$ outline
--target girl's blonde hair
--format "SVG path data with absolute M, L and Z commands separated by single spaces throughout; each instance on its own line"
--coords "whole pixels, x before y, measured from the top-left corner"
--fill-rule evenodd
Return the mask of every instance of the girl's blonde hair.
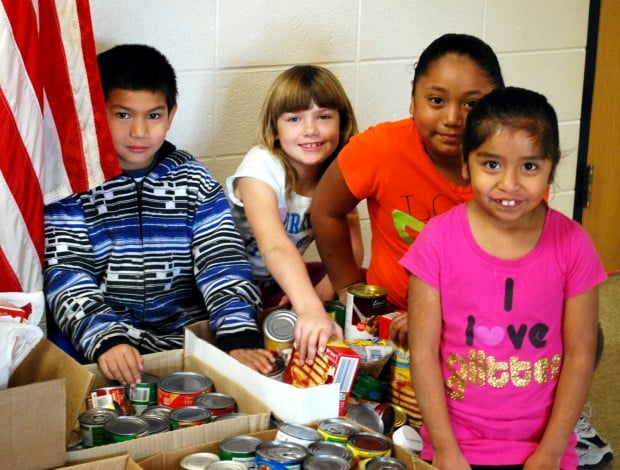
M 297 174 L 280 145 L 277 135 L 277 120 L 283 113 L 300 111 L 308 109 L 313 101 L 319 107 L 338 110 L 340 121 L 340 129 L 339 142 L 337 148 L 323 163 L 320 173 L 321 176 L 325 170 L 352 136 L 358 132 L 357 124 L 351 104 L 340 82 L 332 72 L 323 67 L 315 65 L 297 65 L 286 70 L 275 79 L 269 90 L 260 114 L 257 138 L 258 143 L 270 150 L 281 162 L 285 171 L 287 194 L 295 191 L 297 178 Z

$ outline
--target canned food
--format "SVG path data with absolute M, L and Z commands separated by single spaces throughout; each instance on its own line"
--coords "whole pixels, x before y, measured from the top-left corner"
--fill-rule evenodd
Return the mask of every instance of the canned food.
M 375 408 L 366 403 L 359 403 L 355 404 L 350 404 L 347 408 L 346 417 L 352 421 L 372 430 L 380 434 L 384 433 L 385 428 L 383 420 Z M 393 424 L 393 410 L 392 413 L 392 421 L 390 425 Z
M 275 436 L 275 440 L 286 442 L 293 442 L 307 448 L 311 443 L 322 440 L 322 438 L 318 431 L 308 426 L 298 424 L 284 423 L 280 423 Z
M 212 417 L 212 422 L 219 421 L 227 420 L 228 419 L 232 419 L 245 416 L 250 416 L 246 413 L 242 413 L 236 412 L 234 413 L 230 413 L 222 415 Z
M 319 456 L 313 455 L 304 459 L 302 468 L 305 470 L 322 470 L 326 469 L 333 470 L 349 470 L 351 466 L 345 459 L 331 455 L 327 455 Z
M 364 339 L 374 338 L 378 336 L 378 322 L 377 317 L 386 312 L 387 298 L 387 290 L 382 287 L 364 284 L 349 287 L 347 291 L 347 298 L 345 312 L 345 323 L 344 334 L 345 340 Z
M 149 416 L 141 416 L 149 425 L 149 429 L 148 434 L 157 434 L 163 432 L 170 431 L 170 424 L 169 420 L 162 416 L 151 415 Z
M 406 450 L 416 453 L 420 453 L 422 451 L 423 443 L 422 439 L 420 435 L 416 429 L 408 425 L 404 425 L 399 428 L 393 433 L 392 438 L 393 442 Z
M 224 461 L 220 460 L 209 465 L 207 470 L 246 470 L 249 468 L 244 463 L 235 461 Z
M 340 418 L 330 418 L 332 419 L 327 419 L 320 422 L 317 427 L 317 431 L 325 441 L 328 441 L 345 444 L 353 434 L 360 432 L 361 428 L 353 422 Z
M 157 404 L 157 384 L 158 376 L 147 373 L 142 373 L 141 381 L 133 388 L 129 388 L 129 399 L 132 412 L 135 415 L 141 415 L 144 410 L 150 406 Z
M 209 410 L 212 417 L 223 415 L 235 412 L 236 408 L 236 401 L 232 396 L 224 393 L 219 393 L 211 392 L 196 397 L 194 400 L 194 404 Z
M 118 416 L 118 413 L 114 410 L 106 408 L 92 408 L 80 414 L 78 418 L 80 430 L 81 444 L 85 447 L 91 447 L 105 444 L 105 437 L 104 426 L 105 422 Z
M 141 415 L 142 417 L 151 416 L 159 416 L 163 417 L 167 420 L 169 420 L 169 416 L 172 409 L 171 407 L 160 405 L 153 405 L 144 410 Z
M 222 461 L 232 461 L 244 464 L 249 469 L 256 469 L 255 458 L 255 452 L 258 445 L 262 442 L 258 437 L 242 435 L 225 439 L 220 442 L 219 449 L 219 454 Z
M 270 313 L 263 322 L 264 343 L 264 347 L 275 355 L 284 357 L 286 362 L 291 354 L 294 342 L 294 328 L 297 317 L 296 313 L 290 310 L 282 309 L 278 309 Z
M 313 455 L 318 456 L 327 456 L 325 455 L 336 456 L 346 460 L 350 465 L 353 460 L 353 455 L 350 449 L 349 449 L 344 445 L 336 442 L 328 441 L 319 441 L 311 444 L 308 448 L 309 452 Z
M 293 442 L 284 442 L 276 440 L 263 442 L 256 447 L 256 467 L 261 470 L 279 470 L 283 469 L 290 470 L 302 470 L 302 463 L 307 456 L 307 448 Z
M 174 372 L 166 375 L 160 378 L 157 383 L 157 404 L 176 408 L 193 405 L 195 397 L 213 391 L 213 381 L 206 375 L 194 372 Z
M 347 444 L 347 446 L 352 452 L 355 461 L 359 462 L 359 461 L 375 457 L 391 457 L 392 441 L 386 437 L 380 434 L 369 432 L 362 432 L 351 436 Z
M 128 416 L 119 416 L 105 422 L 104 427 L 105 437 L 106 443 L 112 443 L 121 442 L 143 437 L 149 434 L 149 425 L 142 417 Z
M 210 411 L 202 407 L 196 406 L 183 406 L 185 407 L 175 408 L 170 413 L 170 428 L 173 430 L 184 427 L 191 426 L 196 426 L 209 423 L 211 419 L 211 415 Z
M 196 453 L 190 454 L 182 458 L 180 465 L 180 470 L 204 470 L 208 468 L 213 468 L 209 466 L 221 459 L 215 454 L 207 452 L 200 452 Z
M 337 301 L 327 301 L 323 304 L 328 315 L 344 330 L 345 326 L 346 308 L 341 302 Z
M 130 415 L 131 409 L 129 399 L 128 399 L 125 386 L 117 386 L 102 387 L 92 390 L 89 397 L 91 399 L 87 401 L 87 408 L 106 408 L 116 410 L 119 414 Z
M 278 381 L 282 381 L 286 370 L 286 362 L 282 356 L 276 356 L 274 364 L 272 366 L 272 371 L 265 375 L 268 377 Z
M 407 470 L 407 464 L 401 460 L 391 457 L 376 457 L 360 461 L 359 470 Z

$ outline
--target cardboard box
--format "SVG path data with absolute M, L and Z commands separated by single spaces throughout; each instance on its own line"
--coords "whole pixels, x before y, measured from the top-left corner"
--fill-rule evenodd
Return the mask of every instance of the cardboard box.
M 67 452 L 66 463 L 75 463 L 95 460 L 122 454 L 129 454 L 133 459 L 138 460 L 160 452 L 225 438 L 230 436 L 263 430 L 268 428 L 271 414 L 269 408 L 259 400 L 243 385 L 229 379 L 227 369 L 220 364 L 207 364 L 197 358 L 204 357 L 203 344 L 194 337 L 186 338 L 184 350 L 176 350 L 144 355 L 144 371 L 161 376 L 168 373 L 179 371 L 191 371 L 205 374 L 213 380 L 215 390 L 232 395 L 236 399 L 239 412 L 249 414 L 237 418 L 190 427 L 148 436 L 133 440 Z M 85 367 L 96 374 L 92 388 L 107 386 L 109 382 L 101 373 L 97 365 L 93 364 Z
M 0 451 L 2 468 L 31 469 L 41 469 L 62 466 L 65 462 L 65 450 L 71 434 L 71 430 L 80 412 L 84 397 L 90 387 L 95 376 L 44 337 L 18 367 L 10 378 L 8 388 L 0 391 Z
M 59 468 L 58 470 L 140 470 L 143 468 L 128 455 L 122 455 L 103 459 Z
M 144 459 L 138 462 L 141 468 L 145 470 L 178 470 L 182 459 L 186 456 L 198 452 L 207 452 L 219 454 L 219 445 L 221 441 L 215 441 L 199 445 L 163 452 Z M 436 468 L 419 459 L 415 454 L 407 451 L 398 445 L 394 445 L 392 455 L 406 463 L 408 470 L 432 470 Z M 265 441 L 274 440 L 277 430 L 272 429 L 251 434 Z

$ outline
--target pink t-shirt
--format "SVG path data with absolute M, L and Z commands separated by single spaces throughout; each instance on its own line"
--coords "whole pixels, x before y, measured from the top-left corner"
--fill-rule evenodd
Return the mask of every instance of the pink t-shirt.
M 539 243 L 530 253 L 517 260 L 503 260 L 487 254 L 476 244 L 467 219 L 466 205 L 462 204 L 430 221 L 400 262 L 407 270 L 440 291 L 443 322 L 440 350 L 441 363 L 451 423 L 462 451 L 471 464 L 486 465 L 522 464 L 535 449 L 543 434 L 550 414 L 563 357 L 562 324 L 564 300 L 584 292 L 606 279 L 606 273 L 590 239 L 581 226 L 557 211 L 549 209 Z M 576 468 L 578 462 L 574 435 L 562 459 L 562 469 Z M 427 432 L 423 429 L 424 449 L 423 458 L 432 460 L 432 451 Z

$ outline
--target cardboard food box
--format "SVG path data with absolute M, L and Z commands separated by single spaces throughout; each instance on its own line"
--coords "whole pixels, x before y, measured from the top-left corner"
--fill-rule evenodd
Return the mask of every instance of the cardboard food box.
M 193 325 L 186 330 L 185 340 L 199 343 L 203 346 L 197 353 L 197 357 L 209 365 L 226 371 L 229 379 L 241 385 L 250 387 L 254 396 L 267 405 L 276 418 L 282 421 L 292 423 L 308 423 L 337 416 L 339 412 L 340 392 L 340 385 L 336 383 L 326 384 L 304 389 L 294 387 L 290 385 L 265 376 L 237 361 L 213 345 L 213 338 L 208 327 L 208 323 L 204 321 Z
M 218 455 L 220 441 L 215 441 L 202 444 L 168 451 L 159 453 L 137 462 L 143 470 L 178 470 L 182 459 L 188 455 L 199 452 L 208 452 Z M 436 468 L 421 460 L 414 454 L 395 444 L 392 450 L 392 456 L 401 460 L 407 465 L 408 470 L 432 470 Z M 270 429 L 251 434 L 264 441 L 273 440 L 276 435 L 277 429 Z
M 295 349 L 286 370 L 283 381 L 298 388 L 308 388 L 324 384 L 335 383 L 339 384 L 340 394 L 338 416 L 345 416 L 349 398 L 360 362 L 360 355 L 342 341 L 329 341 L 325 353 L 317 355 L 312 365 L 304 364 L 300 366 L 297 361 L 299 354 Z
M 259 431 L 268 428 L 271 415 L 269 408 L 249 391 L 247 385 L 230 380 L 226 368 L 221 364 L 206 364 L 197 357 L 206 357 L 203 342 L 191 336 L 185 340 L 184 350 L 176 350 L 144 355 L 144 371 L 160 376 L 171 372 L 186 371 L 198 372 L 207 375 L 212 379 L 215 391 L 229 394 L 236 399 L 238 411 L 248 415 L 221 421 L 169 431 L 123 442 L 70 451 L 66 453 L 66 463 L 76 463 L 100 459 L 126 453 L 136 460 L 142 459 L 155 453 L 225 438 L 234 435 Z M 85 367 L 96 374 L 92 388 L 104 387 L 110 384 L 96 365 L 92 364 Z
M 137 462 L 128 455 L 121 455 L 94 461 L 62 467 L 56 470 L 141 470 L 142 468 Z
M 44 337 L 24 360 L 11 376 L 8 388 L 0 391 L 0 457 L 2 469 L 40 469 L 64 466 L 66 448 L 74 424 L 80 412 L 84 396 L 91 387 L 94 375 Z

